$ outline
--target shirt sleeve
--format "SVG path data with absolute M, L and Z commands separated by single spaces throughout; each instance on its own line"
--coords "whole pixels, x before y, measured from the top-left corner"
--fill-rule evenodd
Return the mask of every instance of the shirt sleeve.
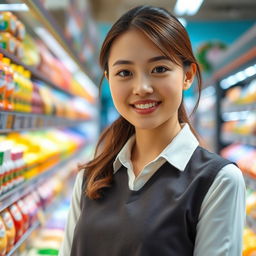
M 59 256 L 70 256 L 71 249 L 73 238 L 74 229 L 80 215 L 81 211 L 80 206 L 80 202 L 82 190 L 83 173 L 85 172 L 81 171 L 77 174 L 77 176 L 74 185 L 71 202 L 71 205 L 68 213 L 67 222 L 65 228 L 64 238 L 59 252 Z
M 233 164 L 229 164 L 221 169 L 207 193 L 203 201 L 200 212 L 197 227 L 197 232 L 194 252 L 194 256 L 203 256 L 207 255 L 216 256 L 242 256 L 242 242 L 243 230 L 245 222 L 245 199 L 246 191 L 243 176 L 239 168 L 238 168 Z

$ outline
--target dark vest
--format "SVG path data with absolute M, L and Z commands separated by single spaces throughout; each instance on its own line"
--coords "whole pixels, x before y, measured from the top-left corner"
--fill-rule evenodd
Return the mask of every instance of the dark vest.
M 180 171 L 167 162 L 163 164 L 144 186 L 138 191 L 131 191 L 128 186 L 128 177 L 126 168 L 122 167 L 114 176 L 113 185 L 109 188 L 104 190 L 102 199 L 98 200 L 90 200 L 82 194 L 81 203 L 81 215 L 75 228 L 71 254 L 71 256 L 189 256 L 193 255 L 198 218 L 202 202 L 207 192 L 215 178 L 221 168 L 230 163 L 230 162 L 213 153 L 211 153 L 201 147 L 197 147 L 184 171 Z

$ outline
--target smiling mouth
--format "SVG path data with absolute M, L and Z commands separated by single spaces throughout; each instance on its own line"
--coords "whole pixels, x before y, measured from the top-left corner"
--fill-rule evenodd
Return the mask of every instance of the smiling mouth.
M 132 107 L 138 109 L 143 109 L 141 110 L 146 109 L 150 109 L 155 107 L 159 105 L 161 102 L 149 102 L 151 103 L 139 104 L 131 104 Z

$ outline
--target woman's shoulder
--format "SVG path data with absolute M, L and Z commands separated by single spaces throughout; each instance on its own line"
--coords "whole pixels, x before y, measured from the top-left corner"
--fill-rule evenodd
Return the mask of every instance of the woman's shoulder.
M 245 186 L 245 184 L 242 172 L 235 164 L 231 163 L 226 165 L 219 171 L 219 172 L 216 178 L 216 183 L 224 183 L 230 186 Z

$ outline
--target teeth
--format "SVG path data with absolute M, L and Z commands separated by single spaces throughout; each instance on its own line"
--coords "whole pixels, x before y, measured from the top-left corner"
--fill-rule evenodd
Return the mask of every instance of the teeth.
M 157 104 L 155 101 L 154 103 L 142 104 L 136 104 L 135 107 L 139 109 L 146 109 L 151 108 L 157 105 Z

